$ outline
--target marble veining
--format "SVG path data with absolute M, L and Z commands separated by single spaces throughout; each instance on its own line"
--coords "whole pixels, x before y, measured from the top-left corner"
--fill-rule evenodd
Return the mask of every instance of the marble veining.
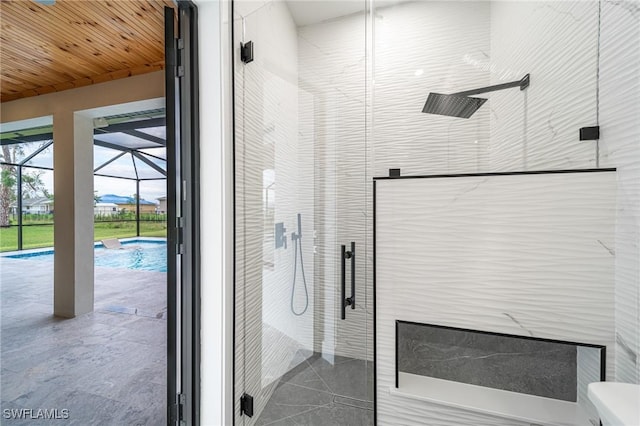
M 575 16 L 575 14 L 570 11 L 564 10 L 559 9 L 561 8 L 556 7 L 551 3 L 544 3 L 540 6 L 534 9 L 536 12 L 540 10 L 549 10 L 556 14 L 563 15 L 570 17 L 573 21 L 577 23 L 583 20 L 579 17 Z
M 603 247 L 613 256 L 615 256 L 615 250 L 608 247 L 605 243 L 598 239 L 597 242 Z
M 534 337 L 534 333 L 530 330 L 522 325 L 520 321 L 518 321 L 512 314 L 506 313 L 502 313 L 510 319 L 521 328 L 527 332 L 530 336 Z
M 636 20 L 640 20 L 640 4 L 637 2 L 626 0 L 605 0 L 605 3 L 611 5 L 618 7 L 626 11 Z
M 616 333 L 616 342 L 617 344 L 624 352 L 635 365 L 636 365 L 638 356 L 636 352 L 630 347 L 620 333 Z
M 477 189 L 482 185 L 488 181 L 488 179 L 485 179 L 473 184 L 468 188 L 464 189 L 455 196 L 452 200 L 450 204 L 452 204 L 456 203 L 459 199 L 461 197 L 476 190 Z
M 427 325 L 398 322 L 398 371 L 478 385 L 575 402 L 577 398 L 576 391 L 576 345 L 570 344 L 527 339 L 516 336 L 504 336 L 487 334 L 471 331 L 439 328 Z

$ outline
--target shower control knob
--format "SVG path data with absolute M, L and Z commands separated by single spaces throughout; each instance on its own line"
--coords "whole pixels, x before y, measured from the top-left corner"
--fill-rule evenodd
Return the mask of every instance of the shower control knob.
M 352 256 L 352 252 L 350 251 L 346 251 L 345 253 L 345 257 L 346 259 L 350 259 Z

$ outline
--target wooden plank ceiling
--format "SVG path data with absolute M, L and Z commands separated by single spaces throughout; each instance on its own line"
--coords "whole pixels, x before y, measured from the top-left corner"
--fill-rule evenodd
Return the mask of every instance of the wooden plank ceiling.
M 1 69 L 0 102 L 64 90 L 164 69 L 164 6 L 175 7 L 172 0 L 57 0 L 51 5 L 51 0 L 38 2 L 31 0 L 0 0 L 0 65 Z

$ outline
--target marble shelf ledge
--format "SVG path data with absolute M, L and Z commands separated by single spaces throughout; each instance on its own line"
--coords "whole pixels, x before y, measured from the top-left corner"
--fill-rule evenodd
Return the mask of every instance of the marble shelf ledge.
M 399 372 L 399 388 L 390 388 L 391 395 L 418 400 L 517 421 L 536 425 L 553 426 L 593 426 L 587 416 L 577 403 L 512 392 L 406 373 Z

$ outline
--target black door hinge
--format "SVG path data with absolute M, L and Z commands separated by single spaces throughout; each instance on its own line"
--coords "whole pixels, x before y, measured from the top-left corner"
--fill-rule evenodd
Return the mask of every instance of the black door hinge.
M 241 58 L 242 62 L 246 64 L 251 62 L 254 60 L 253 47 L 253 42 L 251 41 L 246 42 L 248 43 L 241 43 L 240 54 L 241 52 Z
M 253 415 L 253 397 L 251 396 L 246 393 L 245 393 L 241 396 L 240 401 L 240 411 L 241 415 L 244 414 L 248 416 L 248 417 L 252 417 Z
M 176 243 L 177 248 L 176 249 L 177 254 L 184 254 L 184 218 L 182 217 L 177 217 L 176 220 L 176 230 L 177 234 Z
M 186 398 L 184 394 L 177 394 L 175 402 L 171 405 L 170 416 L 170 423 L 173 424 L 180 423 L 184 421 L 184 407 Z
M 179 77 L 183 77 L 184 75 L 184 66 L 180 64 L 182 64 L 182 52 L 180 51 L 184 50 L 184 41 L 182 38 L 178 38 L 177 40 L 176 38 L 176 76 Z

